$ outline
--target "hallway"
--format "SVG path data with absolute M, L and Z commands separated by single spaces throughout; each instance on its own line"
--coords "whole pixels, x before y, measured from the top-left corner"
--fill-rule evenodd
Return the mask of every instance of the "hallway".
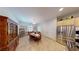
M 26 36 L 22 38 L 21 38 L 19 42 L 19 44 L 16 50 L 17 51 L 67 51 L 67 48 L 64 46 L 58 43 L 51 39 L 45 38 L 47 37 L 42 37 L 42 40 L 39 42 L 35 42 L 31 41 L 30 42 L 28 38 L 30 37 Z
M 75 51 L 77 48 L 79 51 L 79 8 L 77 7 L 69 7 L 71 8 L 65 7 L 9 7 L 11 8 L 7 7 L 3 8 L 1 6 L 0 11 L 1 11 L 0 20 L 0 51 L 16 51 L 14 50 L 19 51 L 72 51 L 70 50 Z M 19 45 L 18 43 L 19 41 Z M 32 40 L 34 41 L 31 41 Z M 60 43 L 62 44 L 59 44 Z

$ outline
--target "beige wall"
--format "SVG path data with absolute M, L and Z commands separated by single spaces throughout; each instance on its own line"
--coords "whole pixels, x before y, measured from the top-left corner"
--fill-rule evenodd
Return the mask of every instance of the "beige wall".
M 57 20 L 56 19 L 52 19 L 52 20 L 45 22 L 44 21 L 41 25 L 40 23 L 40 28 L 42 35 L 43 35 L 49 38 L 56 40 L 56 24 Z

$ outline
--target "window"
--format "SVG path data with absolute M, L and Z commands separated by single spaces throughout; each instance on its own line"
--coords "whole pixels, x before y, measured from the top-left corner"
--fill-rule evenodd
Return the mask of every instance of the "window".
M 33 26 L 28 26 L 27 30 L 28 28 L 28 31 L 33 31 Z

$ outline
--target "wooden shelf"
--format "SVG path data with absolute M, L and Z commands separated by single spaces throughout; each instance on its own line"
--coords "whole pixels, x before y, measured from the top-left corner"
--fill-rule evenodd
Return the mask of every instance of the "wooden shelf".
M 74 19 L 66 19 L 68 20 L 59 21 L 57 22 L 57 26 L 69 25 L 74 25 Z
M 7 17 L 5 16 L 0 16 L 0 50 L 3 51 L 12 51 L 16 49 L 17 44 L 19 40 L 18 35 L 18 28 L 17 23 L 16 23 Z

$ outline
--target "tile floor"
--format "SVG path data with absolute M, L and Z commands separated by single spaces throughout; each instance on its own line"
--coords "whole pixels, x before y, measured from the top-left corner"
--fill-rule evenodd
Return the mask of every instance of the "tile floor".
M 17 51 L 67 51 L 67 47 L 64 46 L 51 39 L 45 38 L 47 37 L 42 37 L 41 41 L 40 42 L 36 42 L 30 41 L 28 36 L 24 37 L 20 39 L 19 44 L 16 50 Z

